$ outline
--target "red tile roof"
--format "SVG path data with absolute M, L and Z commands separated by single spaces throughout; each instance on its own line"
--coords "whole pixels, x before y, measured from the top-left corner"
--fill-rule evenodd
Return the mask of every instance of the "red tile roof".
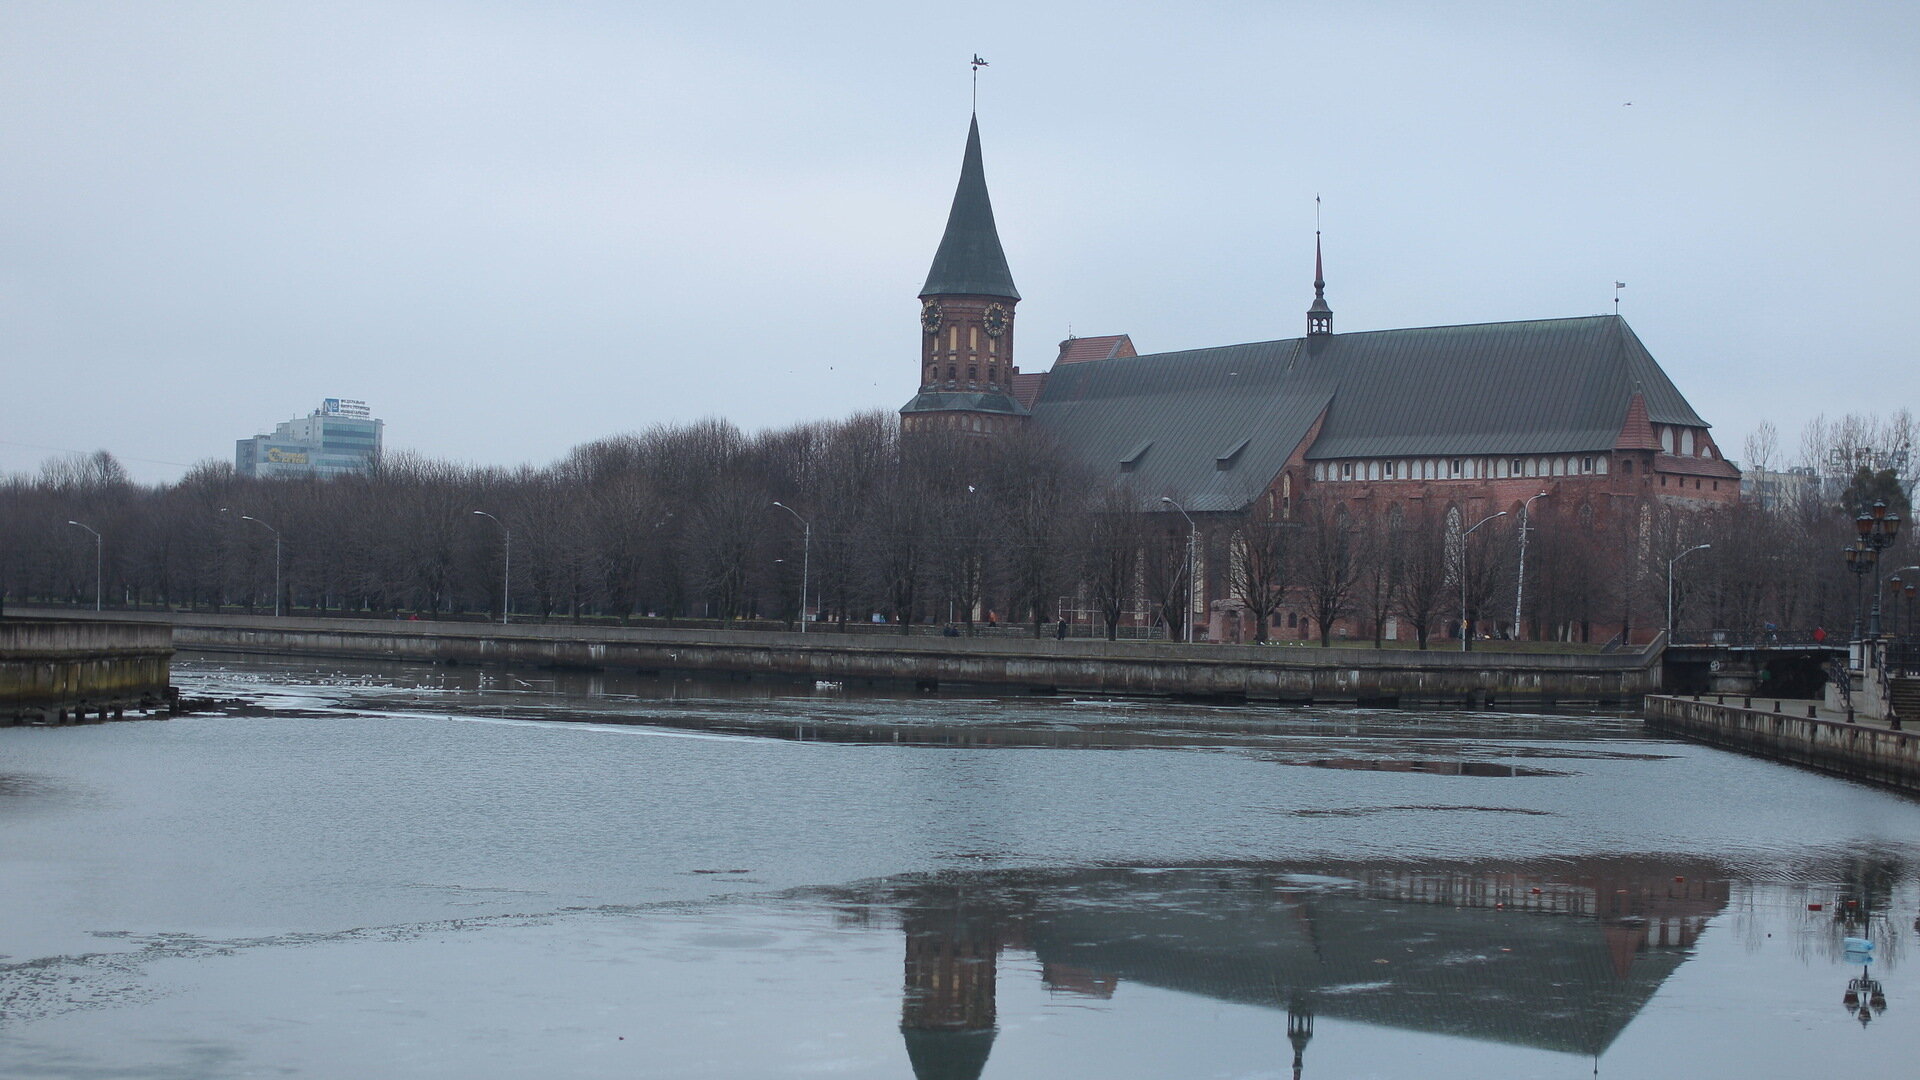
M 1138 356 L 1128 334 L 1115 335 L 1084 337 L 1070 337 L 1060 343 L 1060 351 L 1055 363 L 1060 364 Z
M 1022 373 L 1014 374 L 1011 381 L 1011 392 L 1015 399 L 1022 405 L 1030 408 L 1039 395 L 1045 383 L 1046 373 Z

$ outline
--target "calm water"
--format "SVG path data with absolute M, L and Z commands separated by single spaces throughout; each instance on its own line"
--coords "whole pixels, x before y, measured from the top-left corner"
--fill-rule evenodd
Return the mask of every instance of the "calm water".
M 1920 1035 L 1920 984 L 1910 954 L 1920 933 L 1920 804 L 1897 795 L 1644 734 L 1636 720 L 1595 717 L 1202 706 L 1045 698 L 886 697 L 814 685 L 667 681 L 400 666 L 291 664 L 184 657 L 175 681 L 222 706 L 191 718 L 0 734 L 0 1077 L 1288 1077 L 1369 1077 L 1913 1077 Z M 1842 997 L 1863 973 L 1883 988 L 1849 1010 Z

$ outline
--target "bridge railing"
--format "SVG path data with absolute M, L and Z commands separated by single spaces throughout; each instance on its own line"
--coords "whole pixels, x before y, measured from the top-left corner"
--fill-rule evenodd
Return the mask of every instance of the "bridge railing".
M 1844 648 L 1845 642 L 1828 632 L 1812 629 L 1769 629 L 1747 630 L 1723 629 L 1674 630 L 1669 643 L 1674 646 L 1715 646 L 1760 648 L 1779 647 L 1821 647 Z

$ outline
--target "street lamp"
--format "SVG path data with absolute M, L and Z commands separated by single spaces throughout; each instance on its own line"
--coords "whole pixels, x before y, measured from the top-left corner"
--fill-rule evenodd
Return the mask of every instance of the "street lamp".
M 96 598 L 95 609 L 97 613 L 102 610 L 102 556 L 103 544 L 101 534 L 90 527 L 74 520 L 69 520 L 67 524 L 81 528 L 92 534 L 96 542 Z
M 1897 538 L 1901 519 L 1898 515 L 1888 513 L 1887 504 L 1882 500 L 1877 500 L 1866 510 L 1856 517 L 1855 523 L 1861 546 L 1868 548 L 1877 553 L 1891 546 Z M 1877 581 L 1868 628 L 1868 637 L 1878 638 L 1881 631 L 1881 590 Z
M 1920 571 L 1920 566 L 1906 566 L 1894 571 L 1876 585 L 1876 593 L 1875 604 L 1877 613 L 1880 606 L 1880 595 L 1886 584 L 1893 584 L 1894 607 L 1891 620 L 1895 629 L 1892 636 L 1898 637 L 1899 617 L 1899 599 L 1902 594 L 1903 581 L 1909 581 L 1906 587 L 1910 595 L 1912 587 L 1909 579 L 1904 579 L 1900 576 L 1910 571 Z
M 1467 582 L 1468 556 L 1468 538 L 1479 528 L 1494 519 L 1507 515 L 1509 511 L 1501 511 L 1482 519 L 1462 534 L 1460 541 L 1460 564 L 1459 568 L 1461 652 L 1470 651 L 1471 634 L 1467 621 Z
M 1861 590 L 1865 575 L 1873 571 L 1877 562 L 1877 551 L 1862 544 L 1842 549 L 1846 568 L 1856 576 L 1856 593 L 1855 616 L 1852 634 L 1852 639 L 1857 642 L 1862 639 L 1862 610 L 1863 606 Z
M 1524 501 L 1520 527 L 1518 567 L 1514 621 L 1513 623 L 1515 639 L 1519 637 L 1522 618 L 1522 600 L 1524 589 L 1527 541 L 1529 532 L 1530 510 L 1531 503 L 1537 499 L 1547 497 L 1549 493 L 1544 490 Z
M 1188 643 L 1193 642 L 1193 632 L 1194 610 L 1196 600 L 1195 561 L 1195 545 L 1197 530 L 1193 520 L 1181 504 L 1170 497 L 1162 496 L 1160 502 L 1172 506 L 1182 514 L 1189 526 L 1189 537 L 1187 567 L 1189 590 L 1187 609 L 1184 620 L 1185 624 L 1185 638 Z
M 1667 612 L 1666 629 L 1670 645 L 1674 626 L 1674 573 L 1677 562 L 1696 551 L 1712 548 L 1710 543 L 1695 546 L 1680 553 L 1669 560 L 1669 569 L 1667 577 Z
M 775 500 L 771 505 L 781 508 L 794 516 L 803 525 L 803 572 L 800 601 L 800 633 L 807 633 L 807 609 L 808 581 L 810 565 L 810 544 L 811 524 L 788 505 Z
M 282 562 L 282 541 L 280 532 L 270 524 L 260 519 L 247 515 L 240 515 L 241 520 L 254 522 L 268 529 L 275 538 L 274 589 L 276 618 L 282 614 L 281 570 Z M 229 513 L 229 508 L 221 507 L 219 513 Z
M 476 510 L 472 512 L 478 516 L 487 517 L 501 527 L 503 534 L 504 557 L 503 566 L 502 624 L 506 625 L 509 621 L 510 601 L 511 539 L 509 528 L 498 518 L 488 512 Z

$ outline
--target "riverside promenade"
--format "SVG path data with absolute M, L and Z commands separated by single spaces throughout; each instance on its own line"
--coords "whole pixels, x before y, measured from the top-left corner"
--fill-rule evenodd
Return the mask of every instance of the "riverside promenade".
M 1302 647 L 1003 637 L 779 632 L 577 626 L 559 623 L 500 624 L 109 611 L 103 617 L 128 622 L 170 624 L 178 648 L 277 655 L 652 672 L 680 671 L 912 686 L 931 691 L 945 685 L 980 686 L 1015 692 L 1065 692 L 1289 703 L 1434 704 L 1474 707 L 1545 706 L 1564 704 L 1630 705 L 1661 686 L 1660 649 L 1608 654 Z
M 1644 699 L 1644 715 L 1651 730 L 1849 778 L 1920 794 L 1920 734 L 1891 728 L 1886 721 L 1858 716 L 1850 720 L 1845 712 L 1828 707 L 1823 701 L 1706 694 L 1681 696 L 1649 695 Z

